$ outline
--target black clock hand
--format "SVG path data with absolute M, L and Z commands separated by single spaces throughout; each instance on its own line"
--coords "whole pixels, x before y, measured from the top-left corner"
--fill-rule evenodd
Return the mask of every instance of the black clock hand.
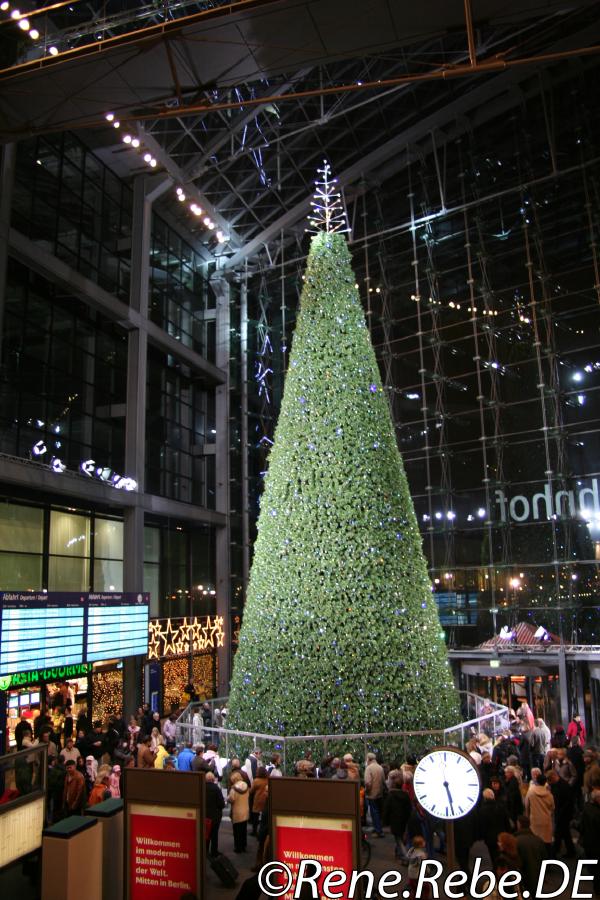
M 454 813 L 453 806 L 453 801 L 448 782 L 444 780 L 444 783 L 443 783 L 447 793 L 449 801 L 452 814 Z

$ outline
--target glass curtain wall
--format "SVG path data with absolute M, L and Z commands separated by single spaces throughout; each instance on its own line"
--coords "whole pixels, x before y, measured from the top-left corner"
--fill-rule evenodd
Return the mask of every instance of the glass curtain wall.
M 51 253 L 125 302 L 129 301 L 132 211 L 132 190 L 116 176 L 72 133 L 66 133 L 41 137 L 19 143 L 13 199 L 13 227 Z
M 54 456 L 70 469 L 77 471 L 81 462 L 91 457 L 100 465 L 123 473 L 124 457 L 124 409 L 126 382 L 127 341 L 125 333 L 86 305 L 60 288 L 11 259 L 8 266 L 7 289 L 3 339 L 3 378 L 0 384 L 0 452 L 49 463 Z
M 541 625 L 569 642 L 598 642 L 600 635 L 599 598 L 600 532 L 600 306 L 598 239 L 600 198 L 600 123 L 585 111 L 596 101 L 596 79 L 562 69 L 543 95 L 536 75 L 509 117 L 486 111 L 486 126 L 466 128 L 461 136 L 421 154 L 365 198 L 368 244 L 355 234 L 352 249 L 360 292 L 387 388 L 443 622 L 452 645 L 475 644 L 520 621 Z M 267 326 L 272 342 L 291 337 L 289 310 L 296 307 L 297 273 L 289 268 L 284 282 L 289 327 L 281 328 L 281 280 L 255 278 L 251 290 L 252 317 L 261 322 L 261 297 L 268 296 Z M 261 429 L 261 385 L 254 381 L 254 400 Z M 275 353 L 274 378 L 286 368 L 281 348 Z M 263 450 L 252 445 L 253 458 Z

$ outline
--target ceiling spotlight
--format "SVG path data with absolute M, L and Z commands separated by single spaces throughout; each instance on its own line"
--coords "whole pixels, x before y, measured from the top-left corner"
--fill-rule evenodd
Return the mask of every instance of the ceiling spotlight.
M 52 56 L 56 56 L 59 52 L 57 47 L 55 46 L 50 46 L 48 49 L 49 54 Z
M 40 36 L 39 32 L 37 29 L 33 28 L 29 31 L 29 35 L 32 40 L 38 40 Z
M 210 222 L 210 219 L 207 215 L 203 220 L 204 225 L 208 227 Z
M 178 195 L 183 193 L 183 190 L 181 186 L 179 186 L 176 188 L 176 192 Z
M 216 227 L 214 222 L 210 221 L 208 225 L 208 227 L 210 230 L 214 230 L 215 228 Z
M 134 148 L 139 148 L 140 144 L 140 140 L 137 138 L 132 138 L 132 139 L 131 143 Z
M 156 168 L 157 162 L 155 158 L 151 158 L 150 163 L 150 165 L 153 169 L 155 166 Z
M 182 192 L 181 192 L 177 194 L 179 202 L 180 201 L 185 201 L 186 197 L 186 195 Z
M 113 123 L 113 127 L 116 129 L 118 129 L 120 126 L 120 122 L 117 120 L 116 119 Z
M 109 122 L 113 122 L 115 117 L 113 113 L 111 112 L 110 112 L 105 115 L 105 119 Z
M 125 134 L 122 139 L 126 144 L 131 144 L 132 140 L 132 139 L 131 135 L 127 134 Z
M 21 18 L 18 23 L 19 27 L 20 28 L 25 31 L 28 31 L 30 27 L 30 23 L 28 19 L 26 18 Z
M 0 10 L 4 11 L 8 11 L 10 4 L 6 1 L 8 0 L 3 0 L 3 1 L 0 5 Z
M 146 153 L 143 158 L 146 163 L 150 163 L 150 162 L 152 158 L 150 153 Z
M 15 19 L 19 19 L 21 15 L 20 11 L 18 9 L 14 9 L 11 13 L 11 18 Z
M 190 206 L 190 210 L 192 211 L 194 215 L 199 216 L 202 214 L 202 209 L 197 204 L 193 203 Z

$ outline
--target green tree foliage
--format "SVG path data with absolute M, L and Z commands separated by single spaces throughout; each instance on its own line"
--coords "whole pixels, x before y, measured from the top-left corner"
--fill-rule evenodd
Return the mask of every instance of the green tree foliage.
M 229 724 L 233 728 L 279 734 L 342 733 L 441 728 L 459 721 L 458 704 L 405 472 L 355 282 L 345 237 L 320 231 L 312 240 L 282 404 L 265 482 L 247 598 L 231 686 Z

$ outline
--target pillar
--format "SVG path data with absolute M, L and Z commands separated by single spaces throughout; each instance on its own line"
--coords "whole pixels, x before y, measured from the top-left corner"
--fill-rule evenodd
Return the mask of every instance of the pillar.
M 587 731 L 589 728 L 585 699 L 584 672 L 584 666 L 587 664 L 579 662 L 575 664 L 576 680 L 577 702 L 576 709 L 580 716 L 581 716 L 582 722 Z
M 130 307 L 139 314 L 138 325 L 129 332 L 128 342 L 125 435 L 125 473 L 136 480 L 138 485 L 134 505 L 124 510 L 123 585 L 125 591 L 139 592 L 143 589 L 144 575 L 144 513 L 142 503 L 142 495 L 145 489 L 145 445 L 147 380 L 148 318 L 152 204 L 170 185 L 170 179 L 163 179 L 157 183 L 146 176 L 139 176 L 134 183 L 131 261 Z M 124 660 L 123 671 L 123 706 L 125 716 L 133 713 L 142 701 L 142 657 L 131 657 Z
M 4 146 L 0 170 L 0 365 L 2 361 L 2 349 L 3 327 L 6 298 L 6 283 L 9 237 L 16 156 L 16 144 L 12 143 Z
M 566 722 L 570 721 L 569 698 L 568 667 L 567 668 L 566 657 L 564 649 L 560 647 L 558 655 L 559 685 L 560 707 L 560 711 L 561 721 Z
M 240 286 L 240 339 L 241 361 L 241 467 L 242 493 L 242 568 L 243 596 L 245 600 L 248 582 L 250 562 L 249 496 L 249 462 L 248 453 L 249 449 L 248 434 L 248 310 L 247 287 L 247 272 L 245 272 Z
M 217 696 L 228 696 L 231 665 L 231 642 L 230 587 L 230 543 L 229 510 L 230 483 L 229 468 L 229 372 L 230 350 L 230 295 L 229 284 L 221 272 L 216 272 L 210 280 L 216 297 L 216 365 L 227 374 L 226 382 L 215 388 L 215 427 L 216 431 L 215 452 L 216 511 L 226 514 L 226 524 L 216 528 L 216 613 L 223 618 L 226 635 L 225 647 L 218 648 L 218 663 Z

